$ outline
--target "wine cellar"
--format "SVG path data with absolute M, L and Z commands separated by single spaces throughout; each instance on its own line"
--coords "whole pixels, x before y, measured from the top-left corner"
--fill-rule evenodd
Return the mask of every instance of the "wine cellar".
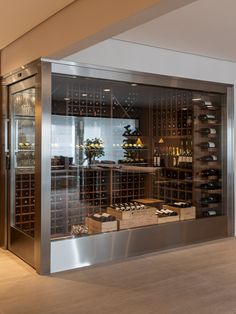
M 221 133 L 222 123 L 222 95 L 210 93 L 200 93 L 188 90 L 134 85 L 81 78 L 66 78 L 54 75 L 53 84 L 61 89 L 59 95 L 55 89 L 52 99 L 52 118 L 64 127 L 69 123 L 62 119 L 72 119 L 70 123 L 74 125 L 77 136 L 74 140 L 75 151 L 73 156 L 52 155 L 52 222 L 51 227 L 52 237 L 69 236 L 72 229 L 78 225 L 85 225 L 89 216 L 91 229 L 93 219 L 102 223 L 109 207 L 116 208 L 118 213 L 123 210 L 130 210 L 138 204 L 132 204 L 138 200 L 148 208 L 147 201 L 154 200 L 156 211 L 152 216 L 160 219 L 166 216 L 166 221 L 177 221 L 170 217 L 179 216 L 179 208 L 186 208 L 185 212 L 190 211 L 190 219 L 223 215 L 225 211 L 222 207 L 222 179 L 221 175 L 222 161 Z M 84 147 L 85 137 L 91 127 L 105 137 L 96 139 L 96 143 L 89 139 L 89 147 L 91 155 L 95 150 L 97 145 L 103 151 L 99 158 L 85 158 L 88 147 Z M 100 145 L 105 141 L 105 151 Z M 60 95 L 64 89 L 63 100 Z M 183 213 L 181 217 L 189 217 Z M 55 147 L 61 144 L 53 143 Z M 71 159 L 71 163 L 64 161 Z
M 9 207 L 9 248 L 32 265 L 35 255 L 34 248 L 38 245 L 46 248 L 52 271 L 64 270 L 85 265 L 120 258 L 191 243 L 224 237 L 233 234 L 233 192 L 232 125 L 232 88 L 223 84 L 178 79 L 174 80 L 158 75 L 131 73 L 74 66 L 40 61 L 46 70 L 44 79 L 38 82 L 38 68 L 32 68 L 33 74 L 28 78 L 29 68 L 25 73 L 26 79 L 19 83 L 15 76 L 6 80 L 5 99 L 9 99 L 8 119 L 5 124 L 9 148 L 6 153 L 5 163 L 7 168 L 9 193 L 7 203 Z M 18 244 L 22 241 L 22 247 L 18 250 Z M 50 84 L 39 85 L 47 80 Z M 64 254 L 68 259 L 64 264 Z
M 152 95 L 148 105 L 144 104 L 144 92 L 125 86 L 125 91 L 117 95 L 106 92 L 97 87 L 93 89 L 93 79 L 90 86 L 81 87 L 81 82 L 65 92 L 67 96 L 63 102 L 56 94 L 52 102 L 52 115 L 64 117 L 78 117 L 77 127 L 85 117 L 90 117 L 97 120 L 105 118 L 109 119 L 110 126 L 106 131 L 111 132 L 112 146 L 107 148 L 112 152 L 112 156 L 116 158 L 116 150 L 121 151 L 121 158 L 116 160 L 106 160 L 84 166 L 81 145 L 84 141 L 83 132 L 79 133 L 74 143 L 75 147 L 74 161 L 71 156 L 52 156 L 51 202 L 51 233 L 53 237 L 70 236 L 73 225 L 84 225 L 88 216 L 106 212 L 108 207 L 114 204 L 118 207 L 136 200 L 144 200 L 153 199 L 159 204 L 167 205 L 173 208 L 194 206 L 195 218 L 223 215 L 225 210 L 222 205 L 222 165 L 221 132 L 223 115 L 220 95 L 203 93 L 200 97 L 194 98 L 194 91 L 161 88 L 157 87 L 153 90 L 148 87 L 143 88 L 145 92 Z M 30 235 L 34 234 L 34 184 L 32 171 L 27 173 L 28 168 L 33 168 L 34 160 L 32 156 L 34 141 L 33 133 L 32 115 L 23 116 L 21 112 L 16 115 L 19 121 L 17 167 L 22 174 L 16 174 L 16 226 Z M 117 119 L 134 123 L 132 126 L 124 124 L 120 129 L 113 128 L 112 119 Z M 114 142 L 119 132 L 118 137 L 123 139 L 121 143 Z M 169 215 L 169 213 L 161 212 L 157 216 Z

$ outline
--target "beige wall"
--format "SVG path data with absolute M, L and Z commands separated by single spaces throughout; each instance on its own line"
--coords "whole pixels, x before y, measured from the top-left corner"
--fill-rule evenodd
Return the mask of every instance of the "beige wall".
M 185 5 L 193 2 L 197 0 L 78 0 L 18 39 L 14 42 L 2 50 L 1 67 L 2 71 L 2 75 L 6 74 L 22 65 L 26 64 L 40 57 L 61 58 L 111 37 L 131 28 Z

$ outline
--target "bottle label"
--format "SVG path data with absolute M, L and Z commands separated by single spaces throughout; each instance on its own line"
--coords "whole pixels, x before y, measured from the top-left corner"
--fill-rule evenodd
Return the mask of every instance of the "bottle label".
M 216 215 L 216 211 L 212 210 L 209 210 L 208 213 L 209 216 L 215 216 Z
M 216 146 L 214 142 L 208 142 L 209 148 L 215 148 Z
M 217 156 L 213 155 L 212 154 L 212 159 L 213 161 L 217 161 Z
M 206 114 L 206 117 L 209 119 L 215 119 L 215 116 L 210 114 Z
M 212 128 L 210 128 L 210 134 L 216 134 L 216 129 Z

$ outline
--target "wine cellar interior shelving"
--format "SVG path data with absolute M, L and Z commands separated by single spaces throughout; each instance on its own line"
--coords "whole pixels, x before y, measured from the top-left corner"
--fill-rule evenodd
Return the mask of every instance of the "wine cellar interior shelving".
M 196 218 L 225 214 L 223 202 L 222 158 L 224 154 L 222 142 L 222 134 L 224 126 L 222 100 L 220 95 L 168 88 L 130 85 L 132 84 L 79 78 L 75 79 L 56 75 L 53 80 L 52 107 L 52 118 L 56 121 L 53 127 L 62 124 L 62 133 L 55 134 L 57 129 L 51 128 L 55 141 L 52 145 L 51 198 L 51 237 L 69 236 L 73 226 L 84 225 L 88 216 L 97 213 L 105 213 L 111 204 L 131 204 L 136 200 L 158 204 L 172 205 L 176 202 L 185 202 L 196 208 Z M 17 146 L 15 188 L 15 226 L 33 237 L 34 231 L 34 140 L 34 113 L 31 107 L 32 114 L 24 116 L 18 113 Z M 97 158 L 89 158 L 85 154 L 83 145 L 86 139 L 99 137 L 102 154 Z M 98 144 L 92 144 L 95 150 Z M 61 144 L 56 142 L 61 137 Z
M 55 75 L 53 79 L 52 108 L 52 133 L 53 137 L 52 148 L 51 193 L 51 237 L 69 236 L 74 225 L 85 225 L 87 217 L 96 213 L 105 213 L 111 204 L 123 204 L 129 209 L 129 203 L 136 208 L 135 199 L 154 204 L 162 204 L 169 206 L 179 202 L 185 202 L 196 209 L 196 218 L 225 214 L 224 194 L 225 184 L 223 180 L 225 149 L 222 141 L 225 128 L 225 109 L 222 105 L 222 95 L 169 88 L 155 87 L 93 79 L 73 78 Z M 26 112 L 16 112 L 16 144 L 15 153 L 16 157 L 15 188 L 15 226 L 30 236 L 34 236 L 34 199 L 35 195 L 34 162 L 34 109 L 31 105 Z M 89 138 L 91 151 L 86 156 L 85 143 Z M 138 219 L 133 225 L 138 227 Z M 57 134 L 60 125 L 62 130 Z M 171 220 L 176 222 L 177 216 Z M 122 228 L 127 225 L 123 223 Z
M 52 236 L 68 235 L 73 225 L 84 224 L 86 217 L 91 214 L 105 212 L 110 205 L 132 203 L 135 199 L 152 200 L 157 203 L 171 205 L 176 202 L 185 202 L 196 209 L 196 218 L 223 214 L 221 199 L 222 185 L 220 172 L 222 151 L 221 144 L 222 123 L 221 118 L 222 111 L 221 96 L 217 95 L 177 89 L 133 85 L 124 83 L 80 78 L 74 79 L 57 75 L 53 79 L 53 86 L 57 87 L 52 96 L 52 116 L 71 117 L 79 121 L 74 124 L 79 126 L 79 130 L 74 129 L 77 136 L 75 140 L 75 152 L 74 159 L 68 155 L 62 156 L 72 158 L 72 164 L 64 164 L 52 167 Z M 84 154 L 81 148 L 86 138 L 86 122 L 92 129 L 95 125 L 86 118 L 96 122 L 97 131 L 104 123 L 105 133 L 109 134 L 111 141 L 109 145 L 105 143 L 103 158 L 97 158 L 92 165 L 84 162 Z M 208 155 L 217 157 L 217 161 L 205 161 L 200 159 Z M 201 115 L 214 114 L 216 119 L 206 119 Z M 107 135 L 99 131 L 102 144 Z M 61 157 L 52 155 L 52 160 Z M 211 175 L 206 174 L 209 169 Z

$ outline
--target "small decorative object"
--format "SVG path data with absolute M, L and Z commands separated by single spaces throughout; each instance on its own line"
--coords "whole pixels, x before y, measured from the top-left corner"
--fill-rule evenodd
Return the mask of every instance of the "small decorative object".
M 94 160 L 96 159 L 94 158 L 99 158 L 105 155 L 104 149 L 103 142 L 102 140 L 98 138 L 93 138 L 95 139 L 87 139 L 84 143 L 83 147 L 84 151 L 86 157 L 85 160 L 88 160 L 88 164 L 91 165 L 93 159 Z
M 125 133 L 124 131 L 123 136 L 130 136 L 131 134 L 131 127 L 132 126 L 128 125 L 124 127 L 125 129 Z
M 74 236 L 81 236 L 83 234 L 88 234 L 88 227 L 84 225 L 72 225 L 71 230 L 71 235 Z
M 141 130 L 140 132 L 139 128 L 135 128 L 135 129 L 132 133 L 133 136 L 141 136 Z

